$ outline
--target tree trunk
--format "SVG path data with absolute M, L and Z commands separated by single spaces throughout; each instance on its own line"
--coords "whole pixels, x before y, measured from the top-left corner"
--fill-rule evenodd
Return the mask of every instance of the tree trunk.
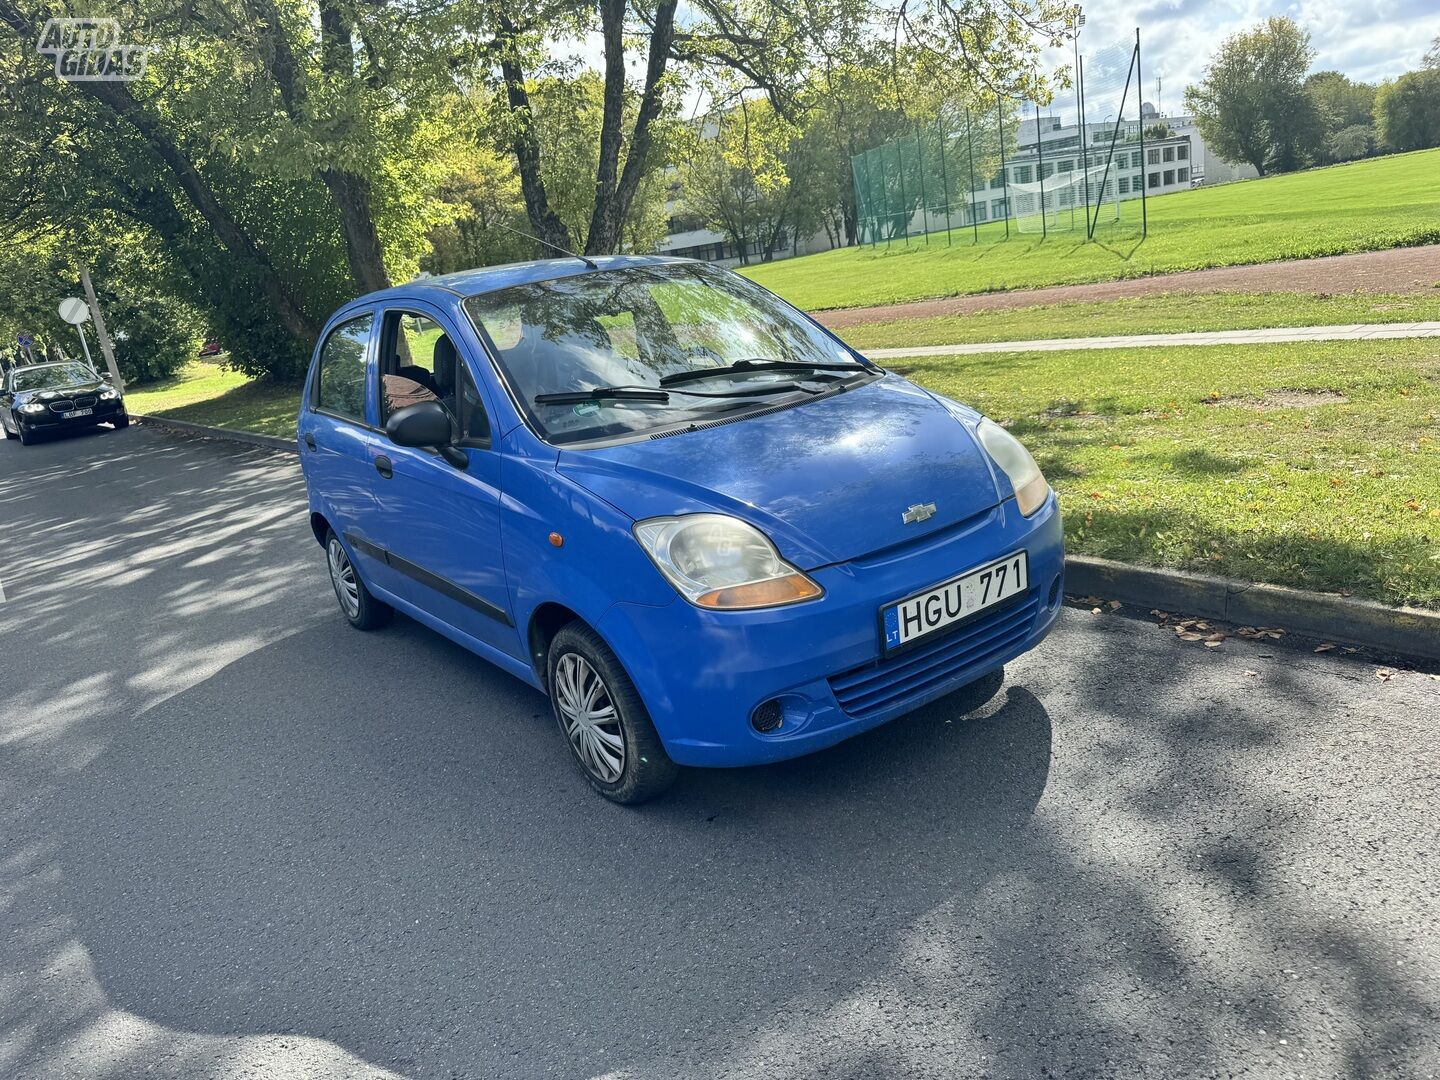
M 645 172 L 653 140 L 651 128 L 663 105 L 660 82 L 664 74 L 674 33 L 674 19 L 678 0 L 659 0 L 651 30 L 645 83 L 623 168 L 618 179 L 608 191 L 602 191 L 602 182 L 605 166 L 603 128 L 602 141 L 601 175 L 597 177 L 596 199 L 585 249 L 587 254 L 608 254 L 618 250 L 625 222 Z M 607 0 L 601 9 L 606 19 L 606 76 L 604 125 L 611 125 L 612 111 L 615 119 L 617 162 L 619 124 L 623 118 L 624 92 L 623 18 L 625 6 L 617 0 Z M 610 13 L 612 3 L 616 9 L 614 20 L 615 49 L 612 55 Z M 617 87 L 612 105 L 612 75 Z
M 348 262 L 357 286 L 362 292 L 372 292 L 388 288 L 392 285 L 385 268 L 383 250 L 371 210 L 371 191 L 367 178 L 346 170 L 325 169 L 320 174 L 340 212 Z
M 500 21 L 501 35 L 509 40 L 501 59 L 501 71 L 511 115 L 512 133 L 512 147 L 520 176 L 522 195 L 530 224 L 541 244 L 551 249 L 545 253 L 553 256 L 557 251 L 573 251 L 574 247 L 568 230 L 551 206 L 540 171 L 541 151 L 534 129 L 534 118 L 525 84 L 525 76 L 514 50 L 514 40 L 519 31 L 509 17 L 501 16 Z

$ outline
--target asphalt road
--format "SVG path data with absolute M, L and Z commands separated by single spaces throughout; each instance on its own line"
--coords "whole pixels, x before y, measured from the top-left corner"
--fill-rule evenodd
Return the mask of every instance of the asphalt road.
M 1408 671 L 1382 682 L 1369 662 L 1234 639 L 1208 650 L 1137 619 L 1073 609 L 1043 649 L 1014 664 L 991 701 L 953 698 L 826 753 L 769 769 L 687 773 L 669 798 L 635 811 L 603 803 L 575 776 L 539 695 L 405 619 L 367 636 L 342 623 L 307 523 L 294 459 L 131 429 L 0 451 L 0 1078 L 675 1077 L 1429 1077 L 1440 1073 L 1440 762 L 1440 682 Z

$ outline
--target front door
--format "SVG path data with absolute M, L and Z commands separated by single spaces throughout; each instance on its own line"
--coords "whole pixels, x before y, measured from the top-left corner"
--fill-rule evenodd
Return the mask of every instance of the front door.
M 372 472 L 379 524 L 379 539 L 387 553 L 386 588 L 460 631 L 509 655 L 524 657 L 521 636 L 513 625 L 500 541 L 500 457 L 491 447 L 487 406 L 465 357 L 457 352 L 456 337 L 441 313 L 410 301 L 404 309 L 386 310 L 380 336 L 377 388 L 381 429 L 392 412 L 418 401 L 438 399 L 451 413 L 457 441 L 469 463 L 459 468 L 433 451 L 398 446 L 379 435 L 374 449 L 378 469 Z

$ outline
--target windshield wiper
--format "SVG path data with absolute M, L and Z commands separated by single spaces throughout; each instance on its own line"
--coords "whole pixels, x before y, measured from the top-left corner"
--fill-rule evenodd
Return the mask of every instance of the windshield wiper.
M 577 404 L 610 400 L 623 400 L 668 403 L 670 395 L 664 391 L 634 387 L 603 387 L 588 391 L 548 393 L 535 396 L 532 401 L 538 405 L 554 405 Z
M 710 368 L 703 368 L 673 373 L 659 379 L 660 385 L 665 387 L 732 374 L 771 371 L 864 371 L 864 367 L 857 363 L 845 363 L 807 362 L 759 359 L 742 359 L 732 364 Z

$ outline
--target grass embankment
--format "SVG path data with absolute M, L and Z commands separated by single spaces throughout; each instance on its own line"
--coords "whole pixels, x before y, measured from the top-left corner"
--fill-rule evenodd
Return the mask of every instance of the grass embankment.
M 160 415 L 188 422 L 294 438 L 300 393 L 299 385 L 274 384 L 266 380 L 251 380 L 243 374 L 210 362 L 193 361 L 174 377 L 141 387 L 126 393 L 126 404 L 130 413 Z
M 914 380 L 974 405 L 999 420 L 1027 443 L 1062 497 L 1069 550 L 1127 561 L 1188 568 L 1243 579 L 1360 595 L 1389 602 L 1440 606 L 1440 341 L 1417 340 L 1014 353 L 929 358 L 904 364 Z
M 1139 201 L 1122 203 L 1123 222 L 1097 230 L 1098 243 L 1085 243 L 1083 229 L 1042 237 L 1013 234 L 1007 242 L 1002 224 L 982 225 L 979 245 L 972 245 L 971 229 L 955 229 L 949 246 L 943 233 L 877 247 L 847 248 L 745 269 L 745 273 L 802 308 L 812 310 L 876 305 L 979 292 L 1108 280 L 1165 272 L 1372 250 L 1440 241 L 1440 150 L 1431 150 L 1159 196 L 1148 200 L 1149 237 L 1138 243 Z
M 982 311 L 962 315 L 886 321 L 848 327 L 838 331 L 845 340 L 861 349 L 1061 338 L 1332 325 L 1440 321 L 1440 291 L 1433 294 L 1395 295 L 1360 293 L 1327 296 L 1287 293 L 1186 293 Z

